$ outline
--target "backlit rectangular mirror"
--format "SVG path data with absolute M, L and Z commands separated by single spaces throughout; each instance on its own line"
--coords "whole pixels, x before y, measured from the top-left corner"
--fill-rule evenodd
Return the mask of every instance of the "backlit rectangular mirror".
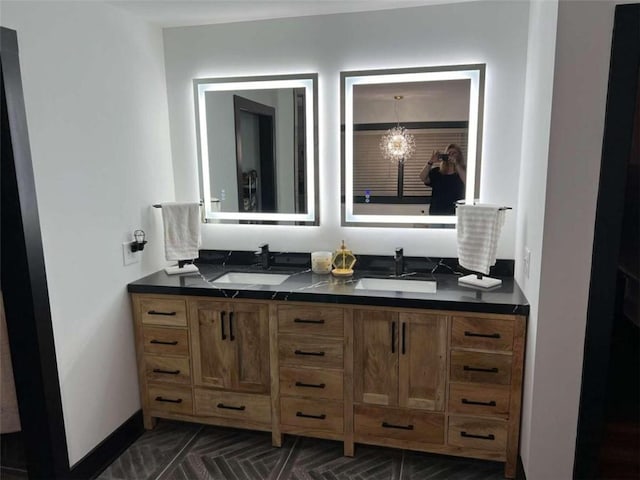
M 317 225 L 319 220 L 317 165 L 317 74 L 195 79 L 194 85 L 200 185 L 207 221 L 243 224 Z
M 342 224 L 350 226 L 375 226 L 455 228 L 455 202 L 459 200 L 471 201 L 479 196 L 485 64 L 404 69 L 341 72 L 342 121 L 343 126 L 342 175 Z

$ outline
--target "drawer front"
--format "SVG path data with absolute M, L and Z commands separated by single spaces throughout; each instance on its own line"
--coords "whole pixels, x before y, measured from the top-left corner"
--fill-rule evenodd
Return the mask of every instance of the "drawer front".
M 189 356 L 188 333 L 187 329 L 179 329 L 156 327 L 145 327 L 143 329 L 144 352 L 152 354 L 163 354 L 185 356 Z
M 214 416 L 248 421 L 265 424 L 271 424 L 271 405 L 270 396 L 240 393 L 235 392 L 213 391 L 195 388 L 195 411 L 196 415 Z
M 324 307 L 284 306 L 278 307 L 278 327 L 280 333 L 290 333 L 318 335 L 339 337 L 343 337 L 343 310 L 339 308 Z
M 296 396 L 320 398 L 343 401 L 343 372 L 338 370 L 310 369 L 287 367 L 280 367 L 280 394 L 284 396 Z
M 155 381 L 182 384 L 191 384 L 191 379 L 189 358 L 185 357 L 170 357 L 149 355 L 144 356 L 146 376 L 147 380 L 153 382 Z
M 473 348 L 489 350 L 504 351 L 511 351 L 513 347 L 514 327 L 514 322 L 511 320 L 506 320 L 466 317 L 454 317 L 452 322 L 451 343 L 453 347 Z
M 169 413 L 176 413 L 189 415 L 193 414 L 193 405 L 191 389 L 187 388 L 151 385 L 148 388 L 148 404 L 151 411 Z
M 184 299 L 162 298 L 142 298 L 140 301 L 140 311 L 142 323 L 145 324 L 174 326 L 187 326 L 186 303 Z
M 343 369 L 343 340 L 315 337 L 306 337 L 295 335 L 280 335 L 279 340 L 279 357 L 281 365 L 300 366 L 311 366 Z
M 448 409 L 450 413 L 454 413 L 476 415 L 500 415 L 504 416 L 508 415 L 509 410 L 510 392 L 510 387 L 506 386 L 484 386 L 460 384 L 450 384 Z
M 461 351 L 451 351 L 450 379 L 454 381 L 491 384 L 506 385 L 510 384 L 511 378 L 511 367 L 512 357 L 509 355 L 491 354 Z
M 430 413 L 413 410 L 373 406 L 355 405 L 354 428 L 357 436 L 370 436 L 433 444 L 444 444 L 444 414 Z
M 461 417 L 449 416 L 448 439 L 449 445 L 499 452 L 506 452 L 507 438 L 507 421 L 492 420 L 469 417 Z
M 337 433 L 343 433 L 343 404 L 340 402 L 329 402 L 322 400 L 316 400 L 286 397 L 281 397 L 280 401 L 281 419 L 281 423 L 285 425 Z

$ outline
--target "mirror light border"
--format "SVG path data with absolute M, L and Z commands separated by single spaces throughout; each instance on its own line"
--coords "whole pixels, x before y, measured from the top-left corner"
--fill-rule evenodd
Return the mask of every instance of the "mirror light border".
M 205 221 L 255 221 L 278 222 L 302 222 L 315 225 L 319 224 L 319 211 L 317 185 L 317 83 L 318 73 L 303 74 L 226 78 L 203 78 L 193 79 L 196 111 L 196 136 L 198 151 L 199 168 L 201 176 L 200 182 L 201 194 L 204 203 Z M 254 90 L 283 89 L 281 88 L 305 88 L 306 156 L 306 213 L 271 213 L 249 212 L 217 212 L 211 210 L 211 199 L 208 140 L 206 133 L 207 127 L 205 100 L 205 92 L 216 92 Z
M 482 137 L 481 137 L 483 110 L 485 64 L 475 64 L 471 65 L 463 65 L 401 69 L 341 72 L 343 93 L 344 125 L 343 179 L 345 197 L 342 224 L 348 226 L 356 226 L 364 224 L 392 224 L 400 226 L 422 224 L 456 224 L 456 216 L 414 215 L 380 215 L 354 214 L 353 193 L 353 86 L 360 85 L 420 82 L 470 79 L 470 89 L 466 187 L 465 192 L 465 201 L 470 202 L 477 196 L 479 179 L 476 170 L 480 162 Z

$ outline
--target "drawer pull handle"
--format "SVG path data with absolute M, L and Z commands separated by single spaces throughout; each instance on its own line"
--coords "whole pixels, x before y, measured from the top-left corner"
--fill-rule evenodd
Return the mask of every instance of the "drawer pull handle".
M 404 321 L 402 324 L 402 352 L 401 352 L 403 355 L 406 354 L 406 324 Z
M 234 410 L 243 411 L 247 408 L 243 405 L 238 407 L 234 406 L 224 405 L 223 403 L 218 403 L 217 406 L 217 408 Z
M 181 398 L 177 399 L 171 399 L 163 398 L 162 396 L 158 396 L 154 399 L 157 401 L 162 402 L 176 403 L 177 404 L 182 403 L 183 400 Z
M 495 440 L 495 436 L 492 434 L 486 435 L 480 435 L 470 434 L 464 431 L 460 431 L 460 436 L 469 438 L 473 438 L 487 440 Z
M 463 369 L 465 371 L 485 372 L 488 373 L 498 373 L 498 370 L 499 371 L 497 367 L 490 368 L 486 368 L 472 367 L 464 364 Z
M 317 356 L 325 356 L 325 352 L 324 351 L 316 352 L 309 352 L 300 350 L 296 350 L 293 352 L 297 355 Z
M 151 310 L 147 312 L 150 315 L 172 316 L 176 316 L 177 314 L 178 313 L 174 311 L 172 312 L 165 312 L 159 311 Z
M 295 383 L 296 388 L 297 387 L 304 387 L 317 388 L 324 389 L 326 385 L 324 383 L 318 384 L 310 384 L 297 381 Z
M 154 339 L 149 342 L 152 344 L 170 345 L 174 346 L 178 344 L 178 341 L 163 341 Z
M 224 321 L 226 313 L 225 311 L 221 311 L 221 338 L 222 340 L 226 340 L 227 337 L 225 333 L 224 325 Z
M 324 324 L 326 320 L 322 319 L 318 320 L 309 319 L 305 319 L 295 318 L 293 323 L 313 324 Z
M 299 411 L 296 414 L 297 417 L 309 418 L 322 420 L 326 419 L 326 415 L 325 414 L 315 415 L 309 414 L 305 414 Z
M 500 339 L 501 337 L 500 333 L 486 334 L 476 333 L 468 331 L 464 331 L 464 335 L 470 337 L 479 337 L 496 339 Z
M 391 325 L 391 354 L 395 353 L 396 335 L 396 322 L 392 320 Z
M 391 424 L 387 422 L 383 422 L 382 425 L 383 428 L 404 429 L 402 430 L 414 430 L 414 425 L 410 424 L 411 425 L 397 425 Z
M 233 324 L 234 314 L 235 313 L 231 312 L 229 314 L 229 325 L 230 337 L 230 341 L 234 341 L 235 339 L 235 337 L 233 331 Z
M 178 375 L 180 372 L 180 370 L 174 370 L 172 371 L 160 369 L 155 368 L 157 369 L 153 369 L 153 373 L 160 373 L 165 374 Z
M 496 406 L 496 401 L 483 402 L 481 401 L 474 401 L 464 398 L 460 401 L 464 404 L 473 405 L 491 406 L 494 407 Z

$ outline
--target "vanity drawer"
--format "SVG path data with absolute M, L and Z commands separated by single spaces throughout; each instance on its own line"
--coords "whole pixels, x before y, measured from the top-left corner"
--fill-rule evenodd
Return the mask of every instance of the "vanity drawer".
M 278 309 L 278 328 L 280 333 L 295 333 L 307 335 L 318 335 L 339 337 L 343 337 L 343 309 L 339 308 L 323 307 L 311 306 L 307 307 L 301 306 L 280 306 Z
M 151 411 L 157 412 L 187 414 L 190 415 L 193 413 L 193 405 L 191 389 L 187 388 L 150 385 L 148 388 L 148 404 Z
M 284 367 L 280 367 L 280 394 L 284 396 L 307 396 L 318 398 L 337 400 L 343 400 L 343 372 L 339 370 L 334 370 Z
M 315 337 L 307 337 L 295 335 L 279 335 L 279 357 L 281 365 L 300 366 L 311 366 L 343 369 L 343 340 Z
M 509 414 L 510 387 L 506 386 L 484 386 L 461 384 L 450 384 L 449 394 L 448 411 L 454 413 L 476 415 L 496 415 L 505 416 Z
M 344 412 L 342 402 L 329 402 L 322 400 L 316 400 L 285 397 L 281 397 L 280 401 L 281 419 L 281 424 L 290 426 L 337 433 L 343 433 L 343 418 Z
M 150 327 L 144 326 L 143 331 L 144 353 L 189 356 L 188 332 L 186 329 L 182 329 L 155 327 Z
M 514 327 L 514 322 L 511 320 L 505 320 L 485 318 L 463 317 L 458 317 L 454 316 L 452 321 L 451 342 L 452 347 L 472 348 L 477 349 L 503 351 L 511 351 L 513 347 Z
M 187 326 L 186 303 L 184 299 L 164 298 L 143 298 L 140 299 L 140 316 L 143 324 L 174 326 Z
M 512 359 L 511 355 L 481 353 L 451 350 L 450 379 L 453 381 L 490 384 L 509 385 L 511 381 L 511 367 Z
M 185 357 L 173 357 L 149 355 L 144 356 L 146 376 L 148 381 L 154 381 L 175 383 L 184 384 L 190 384 L 191 380 L 189 358 Z
M 500 452 L 506 451 L 507 439 L 507 429 L 508 423 L 504 421 L 483 419 L 481 418 L 449 416 L 448 439 L 448 444 L 463 447 Z
M 444 415 L 440 414 L 406 409 L 372 406 L 356 405 L 354 411 L 354 425 L 356 440 L 372 436 L 387 439 L 435 444 L 444 444 Z
M 271 424 L 271 403 L 270 396 L 220 391 L 207 390 L 195 388 L 195 411 L 196 415 L 201 415 L 228 418 L 242 420 L 264 424 Z

